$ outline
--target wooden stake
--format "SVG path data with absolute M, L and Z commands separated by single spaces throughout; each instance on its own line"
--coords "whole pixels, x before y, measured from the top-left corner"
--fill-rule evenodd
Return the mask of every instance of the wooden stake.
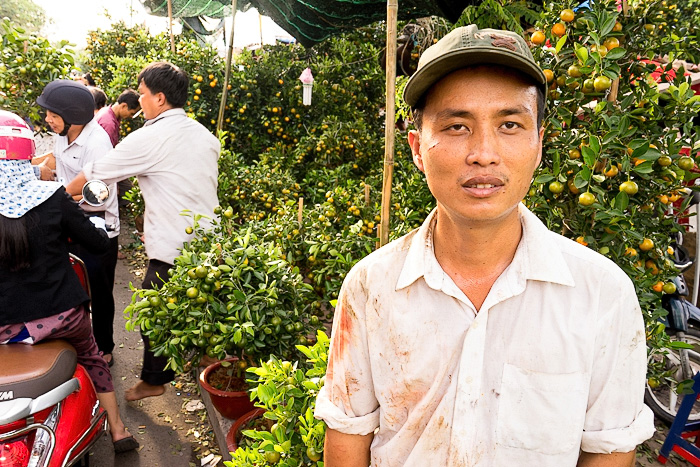
M 230 75 L 230 70 L 232 61 L 234 37 L 235 25 L 235 19 L 237 8 L 237 0 L 232 0 L 232 23 L 228 47 L 224 81 L 217 123 L 217 137 L 223 126 L 224 118 Z
M 304 201 L 303 197 L 300 197 L 298 203 L 298 222 L 300 229 L 303 227 L 303 209 Z
M 258 10 L 259 18 L 259 25 L 260 39 L 260 43 L 261 49 L 263 46 L 263 33 L 262 20 L 262 16 L 260 12 Z
M 367 184 L 365 184 L 364 189 L 365 203 L 368 208 L 370 205 L 370 186 Z
M 608 96 L 607 100 L 610 102 L 616 103 L 619 90 L 619 86 L 620 80 L 619 75 L 612 83 Z
M 385 149 L 380 228 L 379 233 L 380 247 L 388 243 L 392 183 L 394 159 L 395 115 L 395 93 L 396 71 L 396 44 L 397 28 L 398 0 L 387 0 L 386 65 L 386 95 L 385 118 Z
M 170 37 L 171 51 L 173 54 L 176 52 L 175 47 L 173 31 L 173 21 L 172 4 L 172 0 L 168 0 L 168 6 L 169 28 L 169 33 Z

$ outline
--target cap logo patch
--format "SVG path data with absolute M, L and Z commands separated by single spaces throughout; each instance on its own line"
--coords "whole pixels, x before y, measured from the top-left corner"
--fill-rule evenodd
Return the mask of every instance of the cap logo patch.
M 497 35 L 492 33 L 490 36 L 492 40 L 492 45 L 495 47 L 503 47 L 515 52 L 517 51 L 517 44 L 515 39 L 510 37 Z

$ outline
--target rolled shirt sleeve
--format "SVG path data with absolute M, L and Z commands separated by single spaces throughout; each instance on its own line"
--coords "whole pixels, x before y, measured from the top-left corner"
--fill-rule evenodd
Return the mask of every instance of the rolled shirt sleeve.
M 364 435 L 374 432 L 379 426 L 379 404 L 374 394 L 374 387 L 367 338 L 365 314 L 367 299 L 367 289 L 364 285 L 366 274 L 357 266 L 347 277 L 341 290 L 334 317 L 325 384 L 317 396 L 315 417 L 324 420 L 331 429 L 347 434 Z
M 584 452 L 606 454 L 614 452 L 628 452 L 652 436 L 655 430 L 652 411 L 643 403 L 647 365 L 646 340 L 643 318 L 632 283 L 626 277 L 622 289 L 615 290 L 615 297 L 601 297 L 601 300 L 609 300 L 610 304 L 607 312 L 598 323 L 598 337 L 595 348 L 594 365 L 592 369 L 590 392 L 581 447 Z

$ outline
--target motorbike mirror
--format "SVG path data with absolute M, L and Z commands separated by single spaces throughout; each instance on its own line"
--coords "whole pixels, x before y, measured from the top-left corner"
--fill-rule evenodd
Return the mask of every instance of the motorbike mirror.
M 82 190 L 83 201 L 91 206 L 99 207 L 104 205 L 110 193 L 107 185 L 103 182 L 99 180 L 91 180 L 86 182 Z

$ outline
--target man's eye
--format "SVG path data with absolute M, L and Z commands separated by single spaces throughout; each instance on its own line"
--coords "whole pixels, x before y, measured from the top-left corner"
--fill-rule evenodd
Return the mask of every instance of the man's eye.
M 503 127 L 509 130 L 516 129 L 520 127 L 520 125 L 514 122 L 507 122 L 503 124 Z
M 462 131 L 468 128 L 465 125 L 461 124 L 453 124 L 448 127 L 449 130 Z

